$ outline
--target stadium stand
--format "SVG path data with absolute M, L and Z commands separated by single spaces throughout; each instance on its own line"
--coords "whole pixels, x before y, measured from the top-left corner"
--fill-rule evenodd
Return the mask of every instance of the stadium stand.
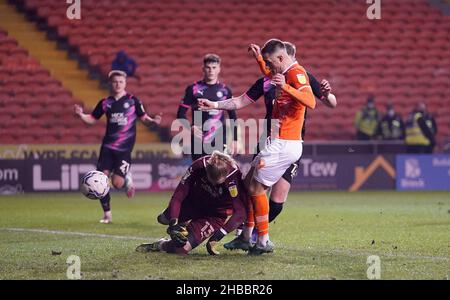
M 66 16 L 67 5 L 58 0 L 20 0 L 15 2 L 63 43 L 95 72 L 106 75 L 117 51 L 124 50 L 137 60 L 139 80 L 131 77 L 128 88 L 149 103 L 152 111 L 164 113 L 164 126 L 169 126 L 175 115 L 184 87 L 201 77 L 201 58 L 205 53 L 215 52 L 223 58 L 222 80 L 231 86 L 236 95 L 244 92 L 260 75 L 254 61 L 247 54 L 247 45 L 253 42 L 261 44 L 272 36 L 297 44 L 299 61 L 319 79 L 328 78 L 339 101 L 338 109 L 330 110 L 321 105 L 314 111 L 308 113 L 307 140 L 336 140 L 352 139 L 354 135 L 353 116 L 365 101 L 368 94 L 374 92 L 379 109 L 384 113 L 384 103 L 394 102 L 397 109 L 404 118 L 418 101 L 425 101 L 430 111 L 436 115 L 439 129 L 438 142 L 450 137 L 449 104 L 450 84 L 450 18 L 427 4 L 426 0 L 410 1 L 395 0 L 382 2 L 382 20 L 368 20 L 366 16 L 367 4 L 363 1 L 343 0 L 281 1 L 257 0 L 198 1 L 176 0 L 157 1 L 125 0 L 113 4 L 110 0 L 82 0 L 82 20 L 69 20 Z M 264 109 L 262 103 L 257 107 L 247 108 L 239 113 L 240 118 L 263 117 Z M 12 47 L 19 58 L 27 55 L 21 50 L 13 47 L 14 42 L 2 42 L 2 47 Z M 29 88 L 22 88 L 20 84 L 7 85 L 13 93 L 25 93 Z M 57 84 L 40 72 L 59 92 Z M 64 95 L 64 99 L 70 100 L 70 95 Z
M 0 58 L 1 64 L 0 68 L 1 78 L 0 83 L 2 94 L 0 104 L 2 112 L 2 122 L 0 122 L 0 143 L 7 144 L 28 143 L 32 144 L 41 143 L 76 143 L 80 142 L 89 143 L 97 143 L 102 137 L 104 129 L 100 124 L 90 128 L 86 128 L 74 116 L 69 108 L 75 103 L 82 103 L 75 99 L 69 91 L 62 86 L 60 82 L 53 78 L 47 70 L 43 68 L 37 60 L 30 57 L 27 51 L 18 46 L 17 41 L 7 35 L 6 31 L 0 29 Z

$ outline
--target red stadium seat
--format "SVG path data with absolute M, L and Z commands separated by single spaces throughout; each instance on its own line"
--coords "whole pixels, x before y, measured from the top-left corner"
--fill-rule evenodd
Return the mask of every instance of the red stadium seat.
M 144 100 L 150 111 L 160 110 L 165 112 L 164 125 L 169 126 L 184 92 L 185 86 L 201 78 L 201 59 L 205 53 L 216 52 L 223 58 L 221 80 L 231 86 L 235 95 L 242 94 L 260 75 L 254 62 L 246 55 L 247 45 L 252 42 L 262 43 L 269 38 L 276 37 L 292 41 L 298 47 L 298 59 L 320 80 L 325 77 L 329 79 L 338 98 L 339 108 L 329 115 L 327 109 L 320 105 L 307 121 L 312 123 L 313 117 L 329 116 L 331 121 L 319 126 L 321 132 L 308 134 L 308 139 L 350 138 L 354 131 L 348 121 L 365 101 L 369 90 L 375 90 L 379 105 L 392 101 L 406 108 L 410 102 L 425 98 L 435 101 L 449 94 L 450 65 L 447 61 L 450 44 L 448 37 L 449 20 L 424 1 L 409 1 L 394 0 L 384 3 L 383 22 L 361 22 L 361 12 L 367 8 L 357 1 L 345 1 L 345 8 L 331 0 L 312 0 L 299 4 L 294 1 L 282 1 L 284 17 L 266 24 L 260 20 L 269 10 L 280 11 L 279 5 L 267 0 L 251 1 L 252 9 L 248 10 L 245 1 L 192 1 L 176 0 L 165 2 L 124 0 L 113 6 L 106 0 L 84 3 L 83 22 L 75 25 L 64 17 L 64 7 L 56 0 L 24 0 L 25 8 L 38 14 L 63 37 L 67 37 L 70 46 L 86 58 L 91 67 L 97 67 L 105 76 L 118 50 L 125 49 L 139 64 L 138 70 L 141 80 L 129 79 L 129 90 Z M 8 97 L 0 101 L 0 107 L 16 107 L 44 91 L 43 101 L 28 101 L 29 106 L 39 111 L 39 105 L 60 110 L 76 101 L 69 92 L 52 81 L 49 72 L 38 78 L 34 73 L 15 73 L 19 70 L 42 70 L 39 64 L 28 56 L 6 32 L 0 30 L 0 69 L 11 75 L 2 87 Z M 239 113 L 244 116 L 260 116 L 264 111 L 263 105 Z M 298 18 L 309 20 L 300 31 L 289 25 Z M 60 120 L 51 109 L 44 112 L 45 120 L 53 118 L 57 124 Z M 432 82 L 424 86 L 417 83 L 421 76 Z M 40 90 L 39 82 L 45 82 L 46 90 Z M 19 107 L 19 112 L 30 112 Z M 327 10 L 326 18 L 321 12 Z M 203 24 L 208 19 L 208 28 Z M 83 140 L 96 138 L 92 136 Z

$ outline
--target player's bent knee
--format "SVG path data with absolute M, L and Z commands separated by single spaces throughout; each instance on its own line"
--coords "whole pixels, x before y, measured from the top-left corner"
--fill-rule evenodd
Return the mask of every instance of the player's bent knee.
M 289 192 L 291 185 L 286 179 L 282 178 L 272 187 L 272 188 L 270 196 L 271 200 L 276 203 L 281 203 L 279 204 L 286 202 Z
M 114 188 L 118 189 L 122 189 L 124 186 L 124 184 L 116 183 L 118 182 L 113 182 L 113 184 Z
M 123 188 L 125 184 L 125 180 L 121 177 L 117 176 L 114 176 L 112 180 L 112 182 L 113 186 L 117 189 L 121 189 Z
M 270 198 L 273 202 L 281 204 L 285 203 L 287 199 L 288 193 L 288 191 L 272 191 L 271 195 L 270 193 Z

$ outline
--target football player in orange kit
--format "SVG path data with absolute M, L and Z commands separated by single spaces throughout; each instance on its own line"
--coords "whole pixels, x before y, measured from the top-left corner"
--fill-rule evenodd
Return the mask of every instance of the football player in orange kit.
M 266 108 L 266 114 L 265 118 L 267 121 L 266 132 L 270 132 L 271 124 L 271 118 L 273 107 L 273 101 L 276 96 L 276 89 L 274 85 L 269 84 L 272 75 L 270 71 L 267 67 L 262 57 L 260 47 L 255 44 L 251 44 L 249 48 L 257 62 L 264 76 L 260 78 L 249 88 L 247 92 L 240 97 L 237 97 L 227 101 L 238 103 L 241 101 L 250 101 L 255 102 L 263 96 Z M 290 166 L 279 180 L 270 188 L 269 203 L 269 223 L 273 222 L 281 212 L 286 201 L 293 181 L 297 175 L 297 171 L 300 165 L 300 160 Z M 319 83 L 313 74 L 307 72 L 311 87 L 316 98 L 329 108 L 335 108 L 337 105 L 337 100 L 335 95 L 331 93 L 331 87 L 328 81 L 324 79 Z M 231 250 L 237 249 L 248 250 L 250 245 L 241 238 L 242 226 L 236 232 L 236 239 L 224 244 L 225 248 Z M 284 41 L 287 53 L 291 57 L 296 60 L 296 48 L 294 44 Z M 254 243 L 257 237 L 257 230 L 253 230 L 251 242 Z M 305 125 L 303 127 L 302 137 L 304 140 L 306 134 Z M 219 107 L 225 105 L 225 101 L 219 103 Z M 305 123 L 307 122 L 305 117 Z
M 254 226 L 251 221 L 255 218 L 258 231 L 258 242 L 248 250 L 250 254 L 261 254 L 273 251 L 273 245 L 269 239 L 269 203 L 267 198 L 266 191 L 277 182 L 291 165 L 300 159 L 302 152 L 302 129 L 304 121 L 306 108 L 314 109 L 316 104 L 306 71 L 287 53 L 285 44 L 281 40 L 272 39 L 267 42 L 261 51 L 264 60 L 273 75 L 271 81 L 277 88 L 277 93 L 271 118 L 278 122 L 266 144 L 266 148 L 257 155 L 252 164 L 252 168 L 247 175 L 252 178 L 247 178 L 249 182 L 248 187 L 254 208 L 254 216 L 250 213 L 243 234 L 244 240 L 249 240 Z M 205 99 L 199 99 L 199 106 L 203 109 L 228 109 L 228 107 L 222 107 Z M 245 106 L 237 107 L 233 105 L 236 110 Z M 248 101 L 247 105 L 253 102 Z
M 257 62 L 264 76 L 264 77 L 260 79 L 248 90 L 246 94 L 251 100 L 256 101 L 261 95 L 263 93 L 267 111 L 266 118 L 270 118 L 273 106 L 272 102 L 275 95 L 274 88 L 271 86 L 267 88 L 263 85 L 264 82 L 269 81 L 272 75 L 270 69 L 268 69 L 262 57 L 260 47 L 255 44 L 251 44 L 249 48 Z M 269 216 L 269 222 L 272 222 L 281 212 L 283 205 L 286 200 L 293 180 L 300 165 L 300 161 L 299 161 L 291 165 L 279 181 L 271 188 L 269 201 L 270 205 Z M 313 74 L 307 72 L 308 77 L 315 97 L 319 100 L 326 106 L 333 109 L 337 106 L 337 100 L 335 95 L 331 93 L 331 87 L 328 81 L 324 79 L 319 83 Z M 294 44 L 284 41 L 287 53 L 291 57 L 296 60 L 296 48 Z M 305 138 L 305 125 L 303 127 L 302 137 Z M 268 122 L 268 132 L 270 129 L 270 122 Z M 307 122 L 305 117 L 305 123 Z

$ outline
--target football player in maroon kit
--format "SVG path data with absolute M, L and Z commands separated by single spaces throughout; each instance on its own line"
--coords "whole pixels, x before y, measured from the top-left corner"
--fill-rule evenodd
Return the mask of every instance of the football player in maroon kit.
M 211 155 L 205 156 L 195 161 L 188 169 L 175 191 L 166 210 L 158 216 L 158 222 L 164 225 L 168 225 L 167 232 L 171 239 L 163 238 L 156 242 L 143 244 L 137 247 L 136 251 L 140 252 L 161 251 L 179 254 L 186 254 L 209 238 L 206 245 L 209 254 L 214 255 L 220 254 L 216 249 L 217 242 L 221 240 L 225 235 L 234 230 L 245 220 L 248 208 L 247 197 L 241 173 L 235 161 L 229 156 L 218 151 L 214 151 Z

